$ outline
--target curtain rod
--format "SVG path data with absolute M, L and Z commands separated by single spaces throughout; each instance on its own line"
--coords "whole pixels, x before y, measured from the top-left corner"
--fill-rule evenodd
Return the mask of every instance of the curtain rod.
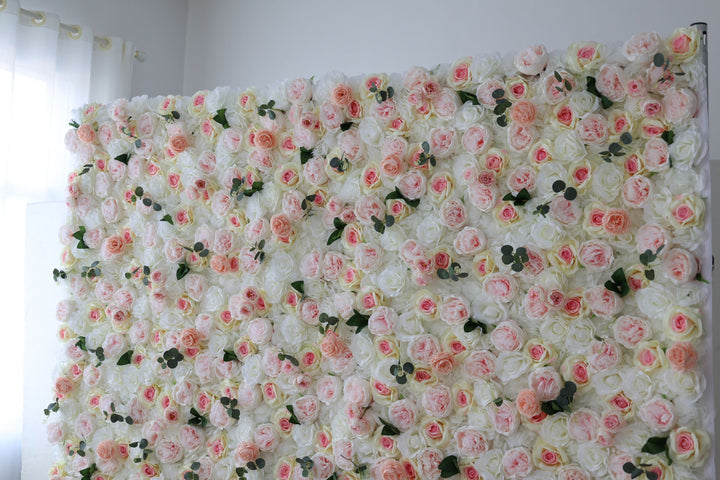
M 35 25 L 41 25 L 45 23 L 46 17 L 44 12 L 28 10 L 21 7 L 20 10 L 20 14 L 30 17 Z M 71 25 L 60 22 L 59 25 L 61 29 L 66 31 L 70 37 L 74 39 L 79 38 L 82 34 L 82 28 L 78 25 Z M 101 48 L 109 49 L 112 44 L 110 37 L 93 36 L 93 40 L 99 44 Z M 136 49 L 134 53 L 134 58 L 141 62 L 145 61 L 147 57 L 146 53 Z M 3 4 L 2 0 L 0 0 L 0 4 Z

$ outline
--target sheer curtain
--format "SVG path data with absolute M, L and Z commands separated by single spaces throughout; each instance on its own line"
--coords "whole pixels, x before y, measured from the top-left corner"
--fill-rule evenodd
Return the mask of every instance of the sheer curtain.
M 23 395 L 23 345 L 34 343 L 24 341 L 26 228 L 26 205 L 36 202 L 63 202 L 65 183 L 71 164 L 63 146 L 63 137 L 68 128 L 71 110 L 89 102 L 106 102 L 118 97 L 129 97 L 134 51 L 132 43 L 113 37 L 94 38 L 90 27 L 64 25 L 56 14 L 45 12 L 28 12 L 22 10 L 17 0 L 0 0 L 0 230 L 2 319 L 0 329 L 0 363 L 2 370 L 0 409 L 0 479 L 20 478 Z M 50 375 L 45 378 L 29 378 L 24 381 L 47 386 L 30 391 L 48 404 L 51 400 Z M 57 324 L 51 317 L 33 328 L 41 335 L 54 337 Z M 28 302 L 42 302 L 43 295 L 30 287 Z M 55 359 L 43 358 L 41 352 L 37 352 L 44 362 L 54 363 Z M 56 238 L 56 231 L 46 231 L 45 236 Z M 43 417 L 41 409 L 31 414 Z M 52 277 L 51 270 L 39 274 Z

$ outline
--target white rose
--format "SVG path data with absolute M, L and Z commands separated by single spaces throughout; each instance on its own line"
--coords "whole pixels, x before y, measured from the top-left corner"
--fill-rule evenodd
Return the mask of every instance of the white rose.
M 362 141 L 369 145 L 378 146 L 383 137 L 383 129 L 375 119 L 371 118 L 365 118 L 361 120 L 358 130 Z
M 581 117 L 589 113 L 595 112 L 599 107 L 599 99 L 597 96 L 585 91 L 573 91 L 569 96 L 569 103 L 579 117 Z
M 685 397 L 691 402 L 696 402 L 702 395 L 706 388 L 706 381 L 705 376 L 701 373 L 696 371 L 680 372 L 671 369 L 667 369 L 664 375 L 664 379 L 669 389 L 678 395 Z
M 578 319 L 570 324 L 565 341 L 566 348 L 573 353 L 580 353 L 585 351 L 593 340 L 594 332 L 592 323 L 583 319 Z
M 624 182 L 624 177 L 622 171 L 611 163 L 604 163 L 594 170 L 591 181 L 591 193 L 597 198 L 607 203 L 614 199 L 620 191 Z
M 126 153 L 130 150 L 127 142 L 123 140 L 117 138 L 110 141 L 106 148 L 108 154 L 109 154 L 110 158 L 114 158 L 122 154 Z
M 673 167 L 683 170 L 687 170 L 695 165 L 699 158 L 703 149 L 704 143 L 700 134 L 697 128 L 694 126 L 675 136 L 674 141 L 670 147 L 670 154 L 673 160 Z
M 542 337 L 548 339 L 552 339 L 555 343 L 565 339 L 568 333 L 569 327 L 569 323 L 557 317 L 549 317 L 541 324 L 540 330 Z
M 434 245 L 442 239 L 445 231 L 443 226 L 440 222 L 439 215 L 427 215 L 419 221 L 416 231 L 417 238 L 423 245 Z
M 405 232 L 400 228 L 391 228 L 386 230 L 384 234 L 380 238 L 380 244 L 382 248 L 386 251 L 390 252 L 394 252 L 398 251 L 400 247 L 407 239 Z
M 490 381 L 479 379 L 473 381 L 474 385 L 474 394 L 475 400 L 479 406 L 485 407 L 495 400 L 499 395 L 497 385 Z
M 558 447 L 562 447 L 568 444 L 570 441 L 567 425 L 569 416 L 565 413 L 561 413 L 547 417 L 542 424 L 540 432 L 541 437 L 550 444 Z
M 400 315 L 395 327 L 395 333 L 399 340 L 404 341 L 410 341 L 415 336 L 424 332 L 424 328 L 421 320 L 416 316 L 414 312 L 407 312 Z
M 649 286 L 639 290 L 636 294 L 636 298 L 638 307 L 643 314 L 650 318 L 661 316 L 665 312 L 669 310 L 673 302 L 672 296 L 665 287 L 653 281 Z
M 284 251 L 276 251 L 270 257 L 265 270 L 266 274 L 264 286 L 268 301 L 272 303 L 276 303 L 281 301 L 285 288 L 291 277 L 299 277 L 295 267 L 296 263 L 293 257 Z
M 359 366 L 363 367 L 371 362 L 375 359 L 375 349 L 372 341 L 364 334 L 357 335 L 353 335 L 350 347 L 353 353 L 353 355 Z
M 634 422 L 632 428 L 624 428 L 616 437 L 616 446 L 620 449 L 628 451 L 635 451 L 639 452 L 642 447 L 645 443 L 650 435 L 650 432 L 646 425 L 642 422 Z
M 242 367 L 242 377 L 246 383 L 259 383 L 264 378 L 265 374 L 260 356 L 258 355 L 252 355 L 245 359 L 245 361 Z
M 587 153 L 584 146 L 574 131 L 567 131 L 558 135 L 553 142 L 553 150 L 558 160 L 567 161 L 572 161 L 584 158 Z
M 503 351 L 498 356 L 496 364 L 496 373 L 499 379 L 504 383 L 519 377 L 521 375 L 527 371 L 530 366 L 530 359 L 522 352 L 509 352 Z
M 484 110 L 477 106 L 473 105 L 470 103 L 465 103 L 457 112 L 454 118 L 455 127 L 460 130 L 465 130 L 472 125 L 479 123 L 482 119 Z
M 640 402 L 649 396 L 653 387 L 653 383 L 649 376 L 642 372 L 636 369 L 631 369 L 624 375 L 625 379 L 625 384 L 623 391 L 635 402 Z
M 404 458 L 410 458 L 427 445 L 417 426 L 413 428 L 403 433 L 397 438 L 398 448 Z
M 490 303 L 484 303 L 483 297 L 476 297 L 472 304 L 473 315 L 477 318 L 481 318 L 485 319 L 492 324 L 496 324 L 506 319 L 508 315 L 507 312 L 503 306 L 496 302 Z
M 474 57 L 472 64 L 472 78 L 476 78 L 478 82 L 490 78 L 499 72 L 502 66 L 502 59 L 497 55 L 485 55 L 481 57 Z
M 383 293 L 389 297 L 393 298 L 399 296 L 406 286 L 406 280 L 408 275 L 406 267 L 397 262 L 389 265 L 376 276 L 376 283 Z
M 309 424 L 297 425 L 293 428 L 292 435 L 293 439 L 298 447 L 310 447 L 315 440 L 316 433 L 315 423 Z
M 600 395 L 610 395 L 616 393 L 623 387 L 624 381 L 623 375 L 618 370 L 612 370 L 596 373 L 593 377 L 592 384 L 596 391 Z
M 596 472 L 605 468 L 605 462 L 608 456 L 608 449 L 592 443 L 587 443 L 582 446 L 583 447 L 578 449 L 578 463 L 584 468 L 592 472 Z
M 483 469 L 492 475 L 497 477 L 501 476 L 503 451 L 500 449 L 493 449 L 483 453 L 476 463 L 476 465 L 481 465 Z
M 299 348 L 301 344 L 307 336 L 307 326 L 301 322 L 294 316 L 285 316 L 281 323 L 283 327 L 280 331 L 280 333 L 286 343 L 290 347 Z
M 701 193 L 704 189 L 704 183 L 695 170 L 682 170 L 674 168 L 665 173 L 665 181 L 667 187 L 673 195 L 680 195 L 690 193 Z
M 221 287 L 215 286 L 210 286 L 207 290 L 203 298 L 201 303 L 201 307 L 202 311 L 207 312 L 215 312 L 220 310 L 224 306 L 225 302 L 225 296 Z
M 549 218 L 540 218 L 531 229 L 531 237 L 539 248 L 544 249 L 548 249 L 560 242 L 561 242 L 564 237 L 564 229 L 555 221 Z

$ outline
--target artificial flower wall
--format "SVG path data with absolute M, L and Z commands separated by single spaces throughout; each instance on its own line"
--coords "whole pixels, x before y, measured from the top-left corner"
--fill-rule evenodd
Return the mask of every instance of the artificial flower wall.
M 713 448 L 703 422 L 703 308 L 710 290 L 702 277 L 706 180 L 698 172 L 707 145 L 698 112 L 706 75 L 697 30 L 682 27 L 664 39 L 654 33 L 637 34 L 620 47 L 582 41 L 556 53 L 535 44 L 508 58 L 469 56 L 431 70 L 415 67 L 403 75 L 374 74 L 351 78 L 338 74 L 281 82 L 265 89 L 200 91 L 191 97 L 137 98 L 87 106 L 73 119 L 65 141 L 78 160 L 68 184 L 69 222 L 61 230 L 62 261 L 53 275 L 69 292 L 56 310 L 65 351 L 47 410 L 49 439 L 59 447 L 51 478 L 116 479 L 325 479 L 434 480 L 440 478 L 489 479 L 695 478 Z

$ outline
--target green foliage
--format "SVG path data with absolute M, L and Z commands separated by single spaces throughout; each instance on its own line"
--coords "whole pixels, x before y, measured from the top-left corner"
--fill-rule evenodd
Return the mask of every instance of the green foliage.
M 407 383 L 407 375 L 411 375 L 414 373 L 415 369 L 414 365 L 410 362 L 406 362 L 402 364 L 398 362 L 399 363 L 390 365 L 389 369 L 390 373 L 394 376 L 397 383 L 402 385 Z
M 441 279 L 449 279 L 456 282 L 460 280 L 459 279 L 468 277 L 468 273 L 461 271 L 461 267 L 459 263 L 454 262 L 446 269 L 437 269 L 437 276 Z
M 336 241 L 341 238 L 343 231 L 347 224 L 343 222 L 337 217 L 333 219 L 333 223 L 335 230 L 330 236 L 327 241 L 327 245 L 330 245 Z
M 607 97 L 602 94 L 597 90 L 596 83 L 596 79 L 589 75 L 586 79 L 586 88 L 588 92 L 596 96 L 600 99 L 602 107 L 605 109 L 609 109 L 614 103 Z
M 222 109 L 217 110 L 216 114 L 213 118 L 214 121 L 218 123 L 225 129 L 229 128 L 230 126 L 227 120 L 226 115 L 226 108 L 222 108 Z
M 577 390 L 576 384 L 570 381 L 566 381 L 563 388 L 560 391 L 558 395 L 554 400 L 541 402 L 541 410 L 550 416 L 561 412 L 568 411 Z
M 419 203 L 420 203 L 420 199 L 411 200 L 404 196 L 399 189 L 395 186 L 395 190 L 391 192 L 385 197 L 385 201 L 396 199 L 400 199 L 404 201 L 407 205 L 414 208 L 418 207 Z
M 460 473 L 459 465 L 457 456 L 451 455 L 446 457 L 442 460 L 438 466 L 441 473 L 441 478 L 449 478 L 454 476 Z
M 624 272 L 623 268 L 618 268 L 611 276 L 611 280 L 606 281 L 604 285 L 606 289 L 607 289 L 616 293 L 621 297 L 626 296 L 630 291 L 626 276 Z
M 479 328 L 483 334 L 487 334 L 488 330 L 488 327 L 486 323 L 476 320 L 470 317 L 467 322 L 464 324 L 463 329 L 464 332 L 469 333 Z
M 361 313 L 354 309 L 353 310 L 354 314 L 348 319 L 347 324 L 348 326 L 355 327 L 356 329 L 355 333 L 359 333 L 364 328 L 368 326 L 370 316 Z
M 437 162 L 434 156 L 430 154 L 430 146 L 428 142 L 424 141 L 421 146 L 423 151 L 420 154 L 418 158 L 418 165 L 423 166 L 429 163 L 431 166 L 436 167 Z
M 480 103 L 476 95 L 472 93 L 463 91 L 457 91 L 459 97 L 462 103 L 470 102 L 473 105 L 480 105 Z
M 522 188 L 515 196 L 512 192 L 507 193 L 502 199 L 504 201 L 509 201 L 513 202 L 513 204 L 517 206 L 521 206 L 525 204 L 532 198 L 529 192 L 526 188 Z

